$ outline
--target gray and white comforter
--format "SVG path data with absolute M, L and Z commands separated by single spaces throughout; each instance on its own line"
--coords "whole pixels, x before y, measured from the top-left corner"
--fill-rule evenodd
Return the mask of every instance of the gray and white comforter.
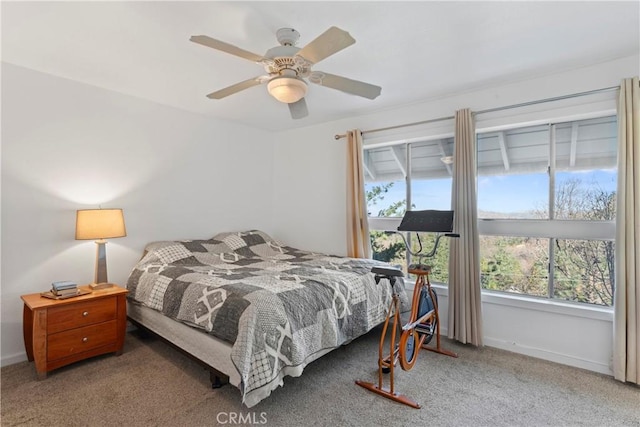
M 147 246 L 145 255 L 135 267 L 128 280 L 129 298 L 174 319 L 207 332 L 233 344 L 231 358 L 241 377 L 241 391 L 244 402 L 249 408 L 267 396 L 281 384 L 284 375 L 299 376 L 306 365 L 327 352 L 365 333 L 384 320 L 391 298 L 391 291 L 386 281 L 376 284 L 370 267 L 383 264 L 377 261 L 339 257 L 313 253 L 281 245 L 262 232 L 254 230 L 249 232 L 224 233 L 207 240 L 156 242 Z M 404 287 L 400 282 L 401 295 L 405 300 Z

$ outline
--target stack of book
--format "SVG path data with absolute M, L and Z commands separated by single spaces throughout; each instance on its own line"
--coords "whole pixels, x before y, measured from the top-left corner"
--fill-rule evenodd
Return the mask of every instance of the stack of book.
M 68 281 L 59 281 L 52 283 L 52 289 L 51 291 L 53 295 L 60 297 L 65 297 L 74 296 L 78 294 L 78 287 L 76 283 Z

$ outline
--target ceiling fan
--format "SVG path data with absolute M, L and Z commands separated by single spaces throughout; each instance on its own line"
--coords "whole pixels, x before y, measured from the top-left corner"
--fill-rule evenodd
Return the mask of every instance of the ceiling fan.
M 257 85 L 267 83 L 268 92 L 280 102 L 287 103 L 293 120 L 305 117 L 309 114 L 304 96 L 307 92 L 307 83 L 305 79 L 312 83 L 370 99 L 374 99 L 381 94 L 381 87 L 328 73 L 310 70 L 313 65 L 355 43 L 355 39 L 347 32 L 336 27 L 332 27 L 302 48 L 295 47 L 300 36 L 299 32 L 291 28 L 281 28 L 275 34 L 280 45 L 270 49 L 263 55 L 256 54 L 219 40 L 203 35 L 191 36 L 190 41 L 246 59 L 261 65 L 265 68 L 267 74 L 240 82 L 207 95 L 211 99 L 220 99 Z

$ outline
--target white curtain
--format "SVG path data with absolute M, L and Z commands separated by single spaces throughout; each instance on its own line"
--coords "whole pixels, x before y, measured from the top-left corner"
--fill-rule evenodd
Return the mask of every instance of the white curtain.
M 613 362 L 614 376 L 617 380 L 640 384 L 640 218 L 640 93 L 639 78 L 623 79 L 620 90 L 618 108 L 618 170 L 616 236 L 615 261 L 614 322 L 614 339 Z
M 459 233 L 461 237 L 450 239 L 448 336 L 463 343 L 470 343 L 477 346 L 483 345 L 481 296 L 479 258 L 479 239 L 477 227 L 476 164 L 476 148 L 475 125 L 470 109 L 455 111 L 455 133 L 452 199 L 452 208 L 454 212 L 454 232 Z
M 356 129 L 347 132 L 347 256 L 357 258 L 371 258 L 371 251 L 366 200 L 364 185 L 362 136 L 361 131 Z

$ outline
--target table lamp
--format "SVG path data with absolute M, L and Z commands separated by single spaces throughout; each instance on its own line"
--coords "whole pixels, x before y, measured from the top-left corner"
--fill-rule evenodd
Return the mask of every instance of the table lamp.
M 97 245 L 94 283 L 89 286 L 94 290 L 106 288 L 113 285 L 107 281 L 106 248 L 106 239 L 122 237 L 126 236 L 126 231 L 122 209 L 88 209 L 86 210 L 77 210 L 75 240 L 94 240 Z

